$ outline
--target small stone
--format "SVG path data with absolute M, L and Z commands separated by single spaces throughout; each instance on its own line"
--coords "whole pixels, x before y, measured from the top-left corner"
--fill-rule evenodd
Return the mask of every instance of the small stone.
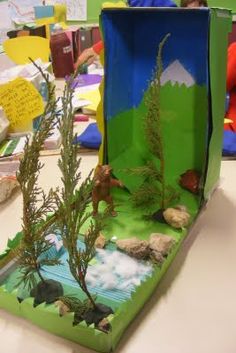
M 172 237 L 167 235 L 156 233 L 154 233 L 150 235 L 149 246 L 151 250 L 160 254 L 162 255 L 160 256 L 166 256 L 169 252 L 174 244 L 175 244 L 175 239 Z
M 95 305 L 97 306 L 96 307 L 89 310 L 85 313 L 82 316 L 83 320 L 85 320 L 88 326 L 94 323 L 96 325 L 98 325 L 101 320 L 102 320 L 111 314 L 113 314 L 114 313 L 112 309 L 104 304 L 99 303 Z
M 95 242 L 95 247 L 101 249 L 103 249 L 104 248 L 106 243 L 106 239 L 104 235 L 103 235 L 101 232 Z
M 70 312 L 70 311 L 69 307 L 60 300 L 58 300 L 55 302 L 55 306 L 59 308 L 59 315 L 62 316 L 63 316 Z
M 187 170 L 186 172 L 181 175 L 180 180 L 179 182 L 182 187 L 195 194 L 198 194 L 199 192 L 200 176 L 198 172 L 194 170 Z
M 143 259 L 149 256 L 149 246 L 147 241 L 141 240 L 136 237 L 131 237 L 133 238 L 126 239 L 122 239 L 117 241 L 116 244 L 119 249 L 125 252 L 131 256 L 136 258 L 139 259 Z
M 11 195 L 14 189 L 18 187 L 19 185 L 16 179 L 16 177 L 10 176 L 7 176 L 0 178 L 0 203 L 1 203 L 7 200 Z
M 105 318 L 99 322 L 97 326 L 98 329 L 106 333 L 110 331 L 111 327 L 111 326 L 107 318 Z
M 110 240 L 111 242 L 116 243 L 117 239 L 117 236 L 112 236 Z
M 150 253 L 150 258 L 154 263 L 158 264 L 162 264 L 164 262 L 164 258 L 160 252 L 153 250 L 151 250 Z
M 177 206 L 177 208 L 168 208 L 164 211 L 163 215 L 167 223 L 174 228 L 180 229 L 186 227 L 188 224 L 190 219 L 190 215 L 186 210 L 182 210 L 178 208 L 181 206 Z

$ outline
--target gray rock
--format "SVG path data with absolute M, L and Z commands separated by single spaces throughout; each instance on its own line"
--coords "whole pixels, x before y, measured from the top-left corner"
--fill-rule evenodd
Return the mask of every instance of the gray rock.
M 154 251 L 161 254 L 162 256 L 166 256 L 169 252 L 174 244 L 175 244 L 175 239 L 172 237 L 167 235 L 156 233 L 154 233 L 150 235 L 149 244 L 151 251 Z
M 149 256 L 149 245 L 147 241 L 141 240 L 136 237 L 131 237 L 133 238 L 117 240 L 116 244 L 119 249 L 125 252 L 131 256 L 136 258 L 139 259 L 143 259 Z
M 98 329 L 106 333 L 107 333 L 111 330 L 111 326 L 107 318 L 105 318 L 99 322 L 97 326 Z
M 99 235 L 95 242 L 95 247 L 101 249 L 103 249 L 104 248 L 106 244 L 106 240 L 105 236 L 101 233 L 99 233 Z
M 154 263 L 159 264 L 161 265 L 164 261 L 164 258 L 160 252 L 153 250 L 151 250 L 150 253 L 150 258 Z
M 171 227 L 179 229 L 186 227 L 188 225 L 190 218 L 190 214 L 186 211 L 186 207 L 184 210 L 183 205 L 180 209 L 181 206 L 178 205 L 177 208 L 168 208 L 163 212 L 163 216 L 165 220 Z
M 44 302 L 46 302 L 46 304 L 51 304 L 56 301 L 59 297 L 63 296 L 63 289 L 62 284 L 58 282 L 50 279 L 48 279 L 43 282 L 41 281 L 31 290 L 30 295 L 34 298 L 34 302 L 33 306 L 35 307 L 39 305 Z

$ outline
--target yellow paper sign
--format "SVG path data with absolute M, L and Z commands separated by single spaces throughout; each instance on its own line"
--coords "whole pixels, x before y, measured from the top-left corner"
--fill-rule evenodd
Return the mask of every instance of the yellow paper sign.
M 10 123 L 11 130 L 17 132 L 22 131 L 26 131 L 32 128 L 32 120 L 42 114 L 44 110 L 44 105 L 42 97 L 32 83 L 23 78 L 16 78 L 16 79 L 4 85 L 0 86 L 0 104 L 3 108 L 6 115 Z

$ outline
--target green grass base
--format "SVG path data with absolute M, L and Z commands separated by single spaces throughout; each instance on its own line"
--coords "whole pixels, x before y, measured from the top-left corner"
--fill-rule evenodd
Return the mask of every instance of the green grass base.
M 111 237 L 115 236 L 119 239 L 124 239 L 132 237 L 137 237 L 143 240 L 148 240 L 151 233 L 161 233 L 172 236 L 178 241 L 186 235 L 186 231 L 175 229 L 166 224 L 164 224 L 154 221 L 145 221 L 143 216 L 150 212 L 158 211 L 158 207 L 145 211 L 139 208 L 134 208 L 130 200 L 130 194 L 126 189 L 114 188 L 112 191 L 114 202 L 116 206 L 117 216 L 108 219 L 103 232 L 107 239 L 111 239 Z M 184 190 L 177 186 L 175 187 L 180 193 L 180 199 L 177 203 L 186 206 L 191 216 L 191 223 L 198 213 L 200 202 L 200 198 Z M 100 202 L 99 211 L 103 211 L 107 206 L 104 202 Z M 89 221 L 82 227 L 82 234 L 85 233 L 89 226 Z
M 77 326 L 73 327 L 73 314 L 69 314 L 61 318 L 59 317 L 58 310 L 54 305 L 48 305 L 42 304 L 35 308 L 33 306 L 33 298 L 27 298 L 20 305 L 17 299 L 17 291 L 13 290 L 13 286 L 7 285 L 7 280 L 0 288 L 0 307 L 10 312 L 15 315 L 25 318 L 40 327 L 47 331 L 100 352 L 109 352 L 114 350 L 126 328 L 142 308 L 153 292 L 173 260 L 183 241 L 187 234 L 187 230 L 178 231 L 171 228 L 165 224 L 160 224 L 156 222 L 143 222 L 143 212 L 132 207 L 129 200 L 129 192 L 117 188 L 114 192 L 115 201 L 120 205 L 116 207 L 119 215 L 115 218 L 110 218 L 105 231 L 105 235 L 109 238 L 115 234 L 119 239 L 132 236 L 136 236 L 142 239 L 147 239 L 152 232 L 160 232 L 174 236 L 176 240 L 176 244 L 167 258 L 161 267 L 156 267 L 152 276 L 147 278 L 136 290 L 132 295 L 131 298 L 121 305 L 109 319 L 112 326 L 112 330 L 108 335 L 95 329 L 93 325 L 87 327 L 84 321 Z M 198 210 L 198 199 L 189 193 L 184 191 L 180 200 L 188 207 L 193 221 L 197 214 Z M 66 287 L 67 294 L 71 290 Z M 16 246 L 17 242 L 12 242 Z
M 35 308 L 33 306 L 33 299 L 29 298 L 25 300 L 20 304 L 17 300 L 17 295 L 16 291 L 9 293 L 4 286 L 0 286 L 0 307 L 15 315 L 25 318 L 34 324 L 49 332 L 100 352 L 110 352 L 114 350 L 126 328 L 139 312 L 154 290 L 174 258 L 180 246 L 181 242 L 178 243 L 166 260 L 161 269 L 157 268 L 151 277 L 141 285 L 128 301 L 122 305 L 120 307 L 111 318 L 110 322 L 112 326 L 112 332 L 106 334 L 95 329 L 94 326 L 87 327 L 84 321 L 78 325 L 79 326 L 72 327 L 73 317 L 72 313 L 60 318 L 58 314 L 58 310 L 52 305 L 48 305 L 42 304 Z

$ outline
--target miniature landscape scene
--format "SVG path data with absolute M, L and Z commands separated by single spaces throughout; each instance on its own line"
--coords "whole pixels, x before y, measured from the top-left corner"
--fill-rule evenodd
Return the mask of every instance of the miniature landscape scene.
M 105 40 L 109 54 L 105 54 L 104 105 L 104 123 L 102 156 L 99 165 L 81 182 L 78 148 L 73 130 L 74 114 L 71 103 L 73 95 L 73 82 L 77 73 L 67 81 L 62 99 L 62 107 L 59 120 L 56 111 L 55 89 L 43 73 L 48 92 L 48 101 L 39 125 L 31 143 L 27 142 L 17 177 L 23 195 L 23 208 L 22 229 L 13 240 L 9 240 L 7 249 L 0 257 L 0 306 L 17 315 L 25 317 L 46 330 L 101 352 L 109 352 L 115 349 L 120 338 L 128 325 L 144 305 L 174 258 L 204 202 L 204 192 L 209 144 L 208 49 L 209 11 L 200 11 L 197 20 L 193 15 L 169 10 L 148 12 L 149 18 L 147 27 L 146 12 L 125 10 L 103 12 L 102 22 Z M 58 162 L 63 185 L 61 189 L 51 189 L 46 195 L 38 183 L 39 172 L 43 166 L 39 158 L 39 153 L 44 140 L 49 136 L 55 123 L 59 123 L 62 140 L 61 153 Z M 188 39 L 199 28 L 197 45 L 193 50 L 203 53 L 200 61 L 195 52 L 186 60 Z M 176 25 L 182 22 L 187 19 L 191 29 L 178 51 L 183 29 L 175 31 Z M 136 30 L 125 37 L 129 32 L 126 28 L 131 22 Z M 156 22 L 159 18 L 161 30 L 155 36 Z M 172 17 L 168 26 L 163 25 L 167 15 Z M 140 50 L 140 40 L 147 38 L 143 50 Z M 118 63 L 117 70 L 113 70 L 115 57 Z M 115 50 L 120 47 L 119 56 Z

